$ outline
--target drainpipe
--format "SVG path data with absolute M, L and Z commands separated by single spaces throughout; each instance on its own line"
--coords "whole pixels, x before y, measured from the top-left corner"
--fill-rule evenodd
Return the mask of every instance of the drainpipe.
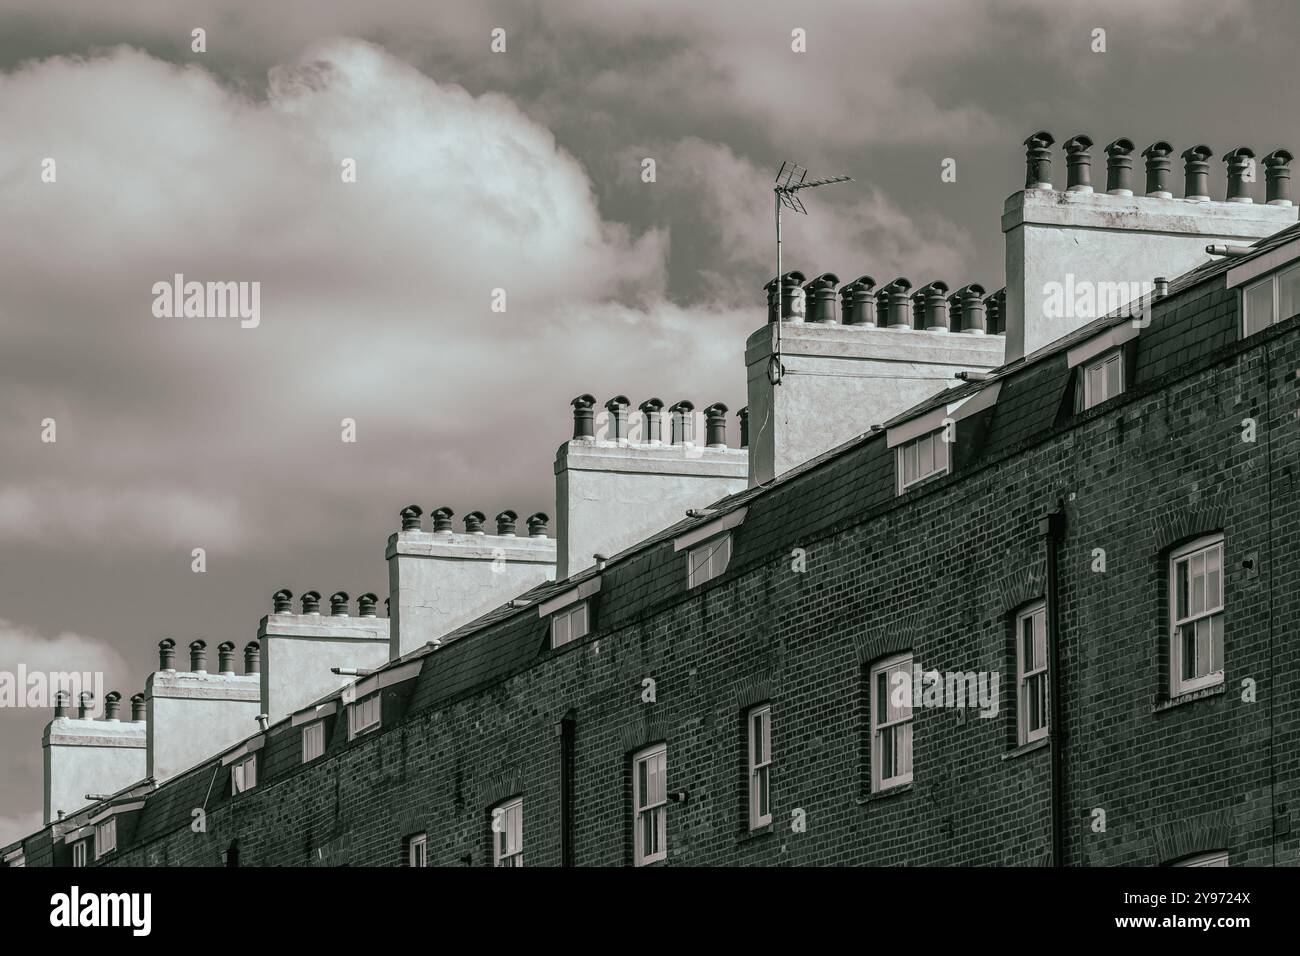
M 1065 533 L 1065 517 L 1062 503 L 1058 501 L 1056 508 L 1040 520 L 1040 531 L 1044 536 L 1046 555 L 1046 605 L 1049 684 L 1049 739 L 1051 770 L 1051 864 L 1055 869 L 1064 866 L 1064 840 L 1063 747 L 1065 736 L 1062 722 L 1060 661 L 1059 598 L 1058 553 Z

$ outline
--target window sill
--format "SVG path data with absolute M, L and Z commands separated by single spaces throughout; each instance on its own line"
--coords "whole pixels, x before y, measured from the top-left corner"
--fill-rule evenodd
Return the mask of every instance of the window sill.
M 861 805 L 885 800 L 911 792 L 914 783 L 910 782 L 909 783 L 892 786 L 886 789 L 872 792 L 857 798 L 857 802 Z
M 1050 737 L 1044 737 L 1019 746 L 1005 753 L 1000 757 L 1003 761 L 1016 758 L 1040 750 L 1047 749 L 1050 745 Z
M 746 831 L 737 835 L 736 840 L 737 844 L 744 844 L 762 840 L 763 838 L 771 836 L 775 832 L 773 823 L 770 822 L 766 824 Z
M 1184 693 L 1177 696 L 1159 701 L 1152 706 L 1152 714 L 1161 713 L 1182 705 L 1208 698 L 1226 695 L 1226 683 L 1220 683 L 1215 685 Z

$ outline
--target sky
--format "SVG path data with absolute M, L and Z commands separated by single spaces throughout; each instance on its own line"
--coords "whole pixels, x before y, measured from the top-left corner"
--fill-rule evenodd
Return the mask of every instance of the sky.
M 387 593 L 384 546 L 405 504 L 473 511 L 555 512 L 552 458 L 571 430 L 569 400 L 579 394 L 745 405 L 744 340 L 766 321 L 762 285 L 774 272 L 771 180 L 783 159 L 855 181 L 807 194 L 809 216 L 785 219 L 785 266 L 813 274 L 1002 286 L 1001 203 L 1024 183 L 1022 139 L 1039 129 L 1094 138 L 1094 172 L 1113 138 L 1231 147 L 1300 147 L 1292 79 L 1300 9 L 1292 0 L 864 0 L 798 4 L 751 0 L 665 0 L 265 2 L 0 0 L 0 670 L 99 670 L 124 699 L 143 688 L 161 639 L 247 642 L 277 589 Z M 41 735 L 49 709 L 0 707 L 0 845 L 40 827 Z M 259 321 L 156 316 L 154 284 L 180 273 L 188 280 L 260 282 Z M 355 442 L 341 441 L 343 419 L 355 420 Z M 205 549 L 206 571 L 193 571 L 193 548 Z

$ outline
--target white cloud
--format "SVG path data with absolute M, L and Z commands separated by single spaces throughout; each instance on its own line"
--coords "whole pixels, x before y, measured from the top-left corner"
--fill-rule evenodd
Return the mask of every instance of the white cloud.
M 117 689 L 128 699 L 137 683 L 121 653 L 99 639 L 65 631 L 49 639 L 28 627 L 0 618 L 0 667 L 14 674 L 20 665 L 30 674 L 36 672 L 50 673 L 71 672 L 103 674 L 105 692 Z M 103 701 L 96 701 L 97 712 Z M 35 740 L 28 745 L 39 745 Z

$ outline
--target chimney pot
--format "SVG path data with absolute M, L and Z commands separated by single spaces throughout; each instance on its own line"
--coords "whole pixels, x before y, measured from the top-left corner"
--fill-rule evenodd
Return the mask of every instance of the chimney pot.
M 320 593 L 313 590 L 305 593 L 301 596 L 301 610 L 304 615 L 315 614 L 320 614 Z
M 495 518 L 497 529 L 497 535 L 502 536 L 515 536 L 516 532 L 517 513 L 512 510 L 505 510 L 497 515 Z
M 918 291 L 914 299 L 922 308 L 917 326 L 930 331 L 949 331 L 949 321 L 947 296 L 949 289 L 946 283 L 936 280 Z
M 146 698 L 143 693 L 136 693 L 130 698 L 131 706 L 131 718 L 133 722 L 145 722 L 147 713 Z
M 1212 149 L 1203 144 L 1187 148 L 1181 155 L 1185 169 L 1185 191 L 1184 198 L 1189 201 L 1206 202 L 1210 201 L 1208 182 L 1209 159 L 1214 155 Z
M 358 611 L 360 617 L 376 617 L 376 606 L 378 602 L 378 596 L 370 591 L 358 597 Z
M 331 616 L 348 616 L 350 596 L 346 592 L 338 591 L 329 596 Z
M 539 538 L 543 538 L 547 537 L 547 529 L 549 518 L 545 513 L 537 512 L 530 516 L 527 521 L 530 537 Z
M 741 448 L 749 448 L 749 410 L 747 406 L 737 412 L 740 423 L 740 430 Z
M 175 670 L 175 646 L 176 642 L 170 638 L 166 638 L 159 642 L 159 669 L 162 671 L 170 671 Z
M 1093 192 L 1090 178 L 1090 169 L 1091 159 L 1089 151 L 1094 144 L 1089 136 L 1081 134 L 1070 138 L 1064 145 L 1067 156 L 1067 192 Z
M 670 412 L 672 416 L 672 430 L 671 443 L 675 445 L 694 443 L 694 404 L 688 400 L 682 400 L 671 407 Z
M 219 673 L 225 675 L 232 675 L 235 673 L 234 666 L 235 646 L 234 642 L 228 641 L 222 643 L 218 646 L 219 664 Z
M 1126 138 L 1120 138 L 1105 147 L 1107 158 L 1107 193 L 1112 195 L 1133 196 L 1132 178 L 1134 142 Z
M 70 695 L 68 691 L 64 690 L 58 690 L 55 695 L 55 718 L 62 718 L 67 716 L 67 711 L 70 700 Z
M 594 441 L 595 437 L 594 422 L 594 406 L 596 401 L 594 397 L 588 394 L 583 394 L 572 400 L 574 426 L 573 439 Z
M 662 411 L 664 402 L 656 397 L 645 401 L 638 407 L 645 419 L 645 439 L 648 444 L 659 445 L 663 443 Z
M 273 596 L 273 609 L 274 613 L 291 613 L 293 593 L 287 589 L 280 589 Z
M 93 709 L 94 694 L 88 691 L 80 693 L 79 700 L 79 706 L 78 719 L 88 719 Z
M 244 649 L 245 670 L 245 674 L 253 674 L 260 673 L 260 644 L 255 640 L 247 643 Z
M 880 289 L 877 293 L 879 321 L 884 321 L 889 329 L 910 329 L 912 325 L 909 315 L 909 292 L 912 286 L 909 280 L 899 277 Z
M 1250 195 L 1249 182 L 1254 180 L 1253 176 L 1255 153 L 1248 147 L 1237 147 L 1224 155 L 1223 160 L 1226 166 L 1227 178 L 1226 202 L 1245 203 L 1252 203 L 1253 199 Z
M 1161 299 L 1168 295 L 1169 285 L 1169 281 L 1167 277 L 1156 277 L 1153 282 L 1154 288 L 1154 298 Z
M 955 302 L 961 317 L 960 332 L 970 334 L 986 334 L 988 330 L 984 299 L 985 291 L 982 286 L 972 283 L 961 288 L 950 297 L 950 302 Z M 953 330 L 957 329 L 956 322 Z
M 988 334 L 1005 334 L 1005 300 L 1006 292 L 1005 288 L 986 296 L 984 302 L 986 313 L 986 327 Z
M 421 530 L 421 518 L 423 513 L 420 506 L 412 504 L 402 509 L 400 513 L 402 531 Z
M 206 672 L 206 642 L 200 639 L 192 642 L 189 644 L 191 665 L 190 670 L 194 672 Z
M 436 533 L 452 533 L 453 529 L 452 520 L 454 516 L 454 511 L 448 507 L 440 507 L 432 512 L 433 524 L 433 531 Z
M 1170 182 L 1173 146 L 1166 141 L 1156 141 L 1146 148 L 1142 154 L 1145 160 L 1146 180 L 1146 196 L 1156 198 L 1172 198 Z
M 1027 172 L 1025 189 L 1052 189 L 1051 176 L 1051 155 L 1050 148 L 1055 142 L 1051 132 L 1040 131 L 1025 139 Z
M 484 514 L 479 511 L 473 511 L 464 516 L 465 533 L 473 535 L 484 535 L 483 523 L 486 519 Z
M 608 414 L 608 439 L 618 442 L 626 442 L 628 438 L 628 410 L 631 402 L 624 396 L 619 395 L 611 399 L 604 404 Z
M 798 270 L 785 273 L 780 284 L 781 289 L 780 302 L 780 319 L 787 321 L 803 321 L 805 309 L 804 293 L 801 287 L 806 277 Z M 777 299 L 778 279 L 774 277 L 764 286 L 768 296 L 768 309 L 769 323 L 778 321 L 777 311 L 778 307 Z
M 112 691 L 105 696 L 105 712 L 104 719 L 108 721 L 118 721 L 121 696 L 120 692 Z
M 856 325 L 866 327 L 876 327 L 876 302 L 874 292 L 875 279 L 867 274 L 840 288 L 842 322 L 846 325 Z
M 716 448 L 726 448 L 726 415 L 729 410 L 725 404 L 716 403 L 705 409 L 707 443 L 707 447 Z
M 256 716 L 256 720 L 260 731 L 265 732 L 269 726 L 269 715 L 264 713 Z
M 1265 170 L 1267 189 L 1266 202 L 1270 205 L 1291 206 L 1292 202 L 1290 195 L 1290 173 L 1289 164 L 1294 158 L 1291 152 L 1282 147 L 1271 152 L 1262 159 Z
M 840 280 L 834 273 L 826 273 L 811 280 L 803 287 L 807 306 L 807 321 L 822 324 L 834 324 L 837 320 L 835 309 L 837 297 L 836 290 Z

